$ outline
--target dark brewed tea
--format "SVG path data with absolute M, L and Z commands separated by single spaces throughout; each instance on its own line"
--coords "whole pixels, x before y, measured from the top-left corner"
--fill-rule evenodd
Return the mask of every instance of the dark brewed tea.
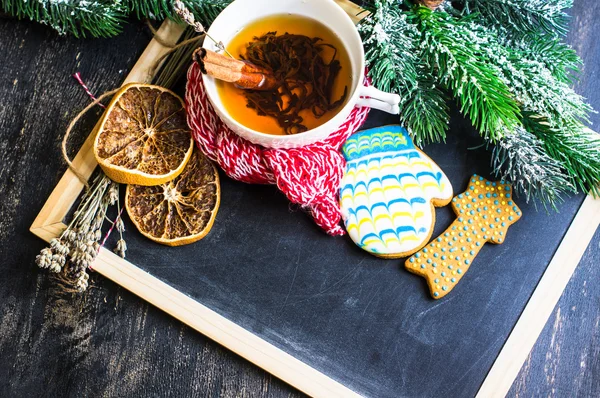
M 299 133 L 319 126 L 331 119 L 344 105 L 351 92 L 353 75 L 348 52 L 341 41 L 329 28 L 317 21 L 303 16 L 288 14 L 270 16 L 253 22 L 242 29 L 227 45 L 228 52 L 237 58 L 246 59 L 270 68 L 277 74 L 277 68 L 284 67 L 293 78 L 273 93 L 239 89 L 233 84 L 217 81 L 217 88 L 225 109 L 231 117 L 244 126 L 259 132 L 278 135 Z M 276 56 L 269 51 L 275 48 L 281 53 Z M 293 111 L 302 108 L 298 113 Z

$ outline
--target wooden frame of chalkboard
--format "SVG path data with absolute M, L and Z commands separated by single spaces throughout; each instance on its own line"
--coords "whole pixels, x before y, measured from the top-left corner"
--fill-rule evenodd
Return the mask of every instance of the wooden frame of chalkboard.
M 226 318 L 122 258 L 103 248 L 93 265 L 93 270 L 105 276 L 210 338 L 309 395 L 326 397 L 339 396 L 359 396 L 355 392 Z M 513 329 L 478 392 L 481 397 L 503 397 L 507 393 L 553 310 L 600 222 L 600 200 L 587 196 L 577 213 Z M 60 235 L 66 227 L 64 221 L 85 186 L 71 170 L 67 170 L 53 191 L 31 227 L 31 232 L 47 241 Z M 152 65 L 169 50 L 164 44 L 176 44 L 184 29 L 171 21 L 165 21 L 156 34 L 162 39 L 151 41 L 123 83 L 152 81 Z M 92 151 L 93 131 L 76 156 L 73 163 L 78 172 L 87 178 L 91 176 L 97 165 Z M 360 8 L 345 0 L 337 1 L 356 21 Z

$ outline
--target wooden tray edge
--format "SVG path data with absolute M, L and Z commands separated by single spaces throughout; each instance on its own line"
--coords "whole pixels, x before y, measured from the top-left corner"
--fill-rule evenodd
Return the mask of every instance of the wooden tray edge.
M 217 313 L 176 289 L 111 252 L 103 247 L 94 263 L 93 270 L 108 278 L 211 339 L 300 390 L 314 397 L 359 397 L 358 394 L 294 357 Z
M 600 199 L 588 195 L 579 209 L 539 282 L 484 381 L 477 394 L 477 398 L 505 397 L 539 337 L 567 285 L 600 224 Z

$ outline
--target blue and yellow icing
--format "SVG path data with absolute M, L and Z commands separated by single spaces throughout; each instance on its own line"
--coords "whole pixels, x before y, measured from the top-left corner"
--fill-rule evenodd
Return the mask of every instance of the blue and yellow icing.
M 431 235 L 435 216 L 432 205 L 445 205 L 452 199 L 452 188 L 450 182 L 440 168 L 426 155 L 416 148 L 406 130 L 399 126 L 385 126 L 360 132 L 350 137 L 343 146 L 342 151 L 347 162 L 345 174 L 342 180 L 340 192 L 340 204 L 343 218 L 348 234 L 357 245 L 367 251 L 382 257 L 400 257 L 412 254 L 421 247 Z

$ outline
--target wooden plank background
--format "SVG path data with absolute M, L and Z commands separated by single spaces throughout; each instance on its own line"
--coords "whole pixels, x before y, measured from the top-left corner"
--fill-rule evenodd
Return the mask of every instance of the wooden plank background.
M 0 282 L 0 396 L 38 395 L 41 390 L 50 395 L 74 395 L 88 394 L 145 396 L 149 395 L 300 396 L 295 391 L 108 281 L 92 276 L 93 288 L 86 296 L 74 299 L 60 292 L 46 277 L 35 269 L 33 259 L 44 244 L 28 233 L 28 227 L 64 169 L 59 150 L 60 137 L 71 117 L 89 101 L 69 76 L 78 69 L 94 91 L 99 93 L 118 85 L 150 39 L 142 24 L 130 25 L 123 36 L 110 40 L 77 40 L 60 38 L 44 27 L 11 20 L 0 20 L 0 50 L 7 55 L 0 65 L 0 187 L 3 200 L 0 209 L 0 252 L 2 256 Z M 598 377 L 600 344 L 599 280 L 600 236 L 598 232 L 575 275 L 510 394 L 528 396 L 578 394 L 586 396 L 600 396 Z M 600 50 L 597 39 L 600 29 L 594 22 L 600 17 L 600 5 L 592 0 L 576 0 L 570 41 L 587 62 L 578 90 L 600 109 L 600 91 L 595 77 L 599 76 Z M 73 148 L 78 148 L 95 119 L 91 114 L 88 121 L 82 124 L 79 142 L 74 139 Z

